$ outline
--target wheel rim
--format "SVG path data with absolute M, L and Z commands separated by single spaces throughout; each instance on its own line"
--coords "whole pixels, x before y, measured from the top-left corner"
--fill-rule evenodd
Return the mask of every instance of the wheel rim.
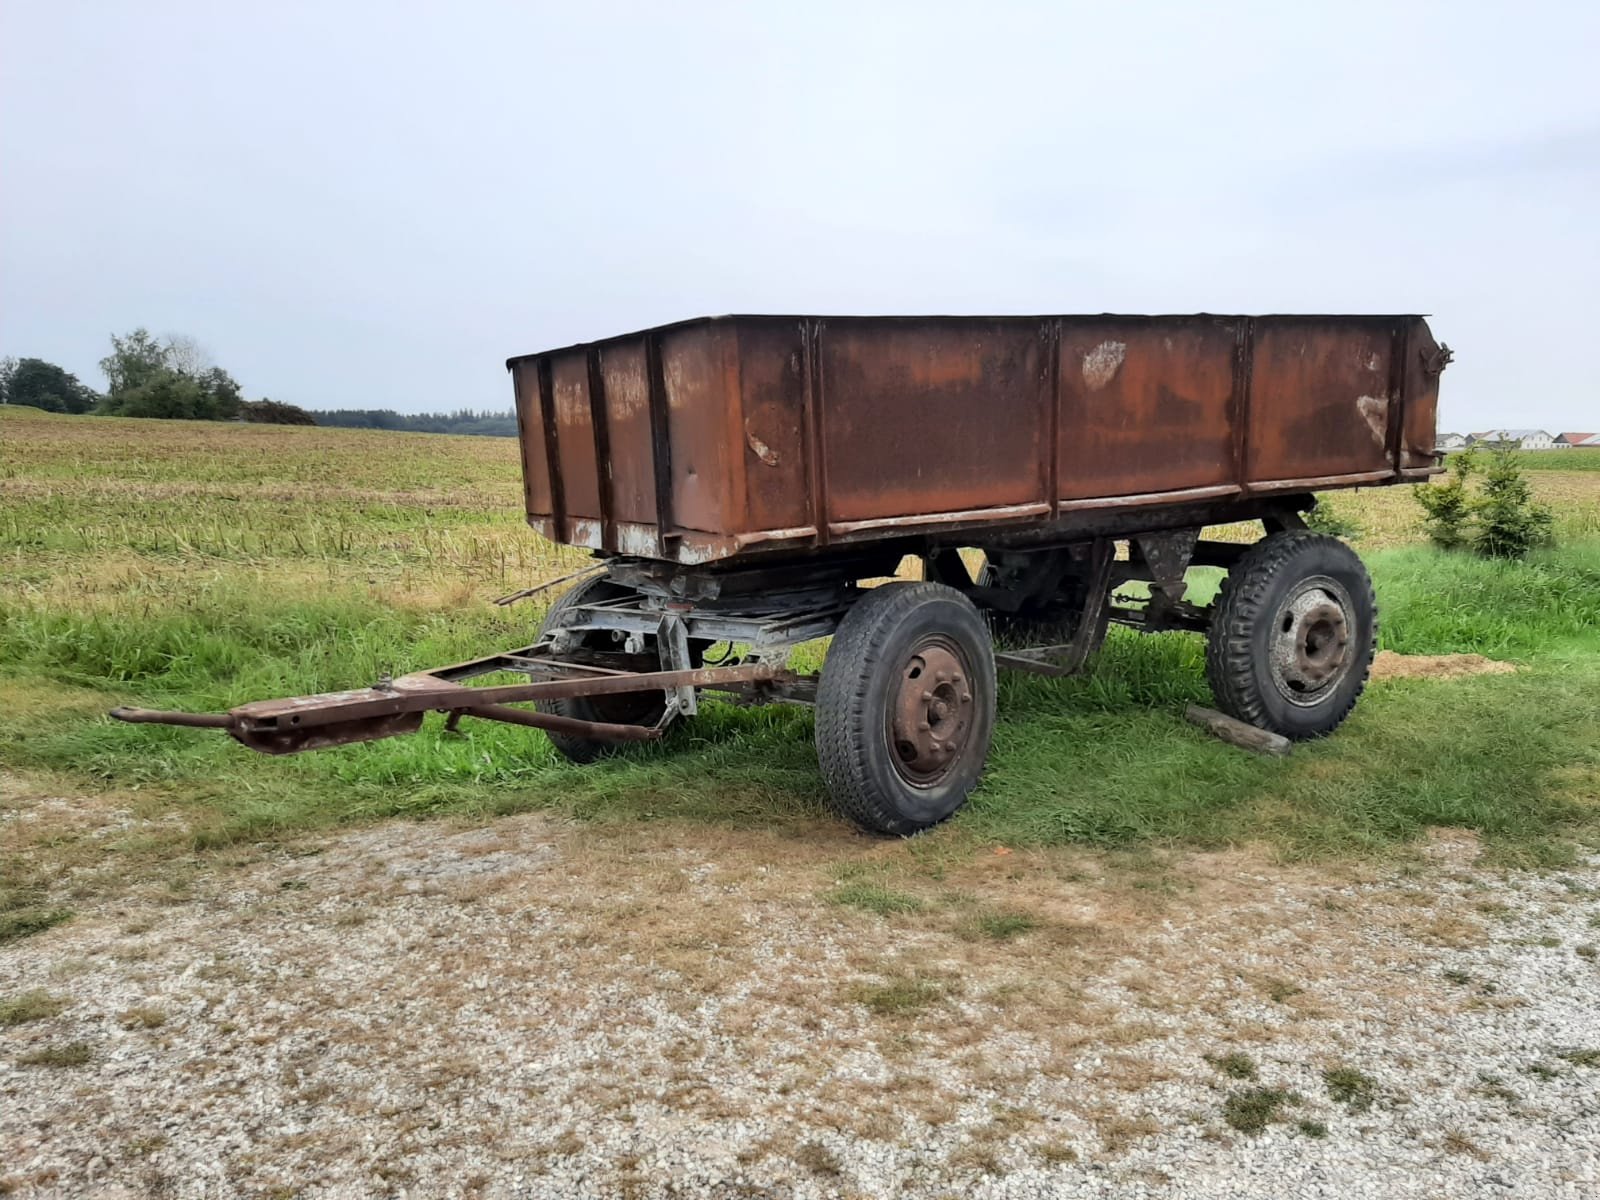
M 1325 576 L 1315 576 L 1300 581 L 1280 606 L 1273 625 L 1270 652 L 1271 675 L 1277 689 L 1290 703 L 1310 708 L 1326 699 L 1348 674 L 1355 659 L 1353 607 L 1348 591 L 1337 581 Z
M 959 765 L 971 740 L 976 709 L 970 665 L 962 648 L 948 638 L 934 635 L 918 643 L 905 658 L 898 674 L 898 685 L 890 700 L 886 732 L 897 772 L 912 786 L 927 788 L 940 784 Z

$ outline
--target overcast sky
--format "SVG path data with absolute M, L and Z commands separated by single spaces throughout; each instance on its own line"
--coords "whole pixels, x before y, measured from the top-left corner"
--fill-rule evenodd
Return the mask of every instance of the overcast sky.
M 51 358 L 96 384 L 109 333 L 139 326 L 194 336 L 247 390 L 310 407 L 509 408 L 504 357 L 695 315 L 724 312 L 1424 311 L 1459 356 L 1445 378 L 1441 426 L 1600 430 L 1600 6 L 1594 3 L 1296 4 L 913 3 L 657 4 L 137 3 L 5 0 L 0 10 L 0 353 Z

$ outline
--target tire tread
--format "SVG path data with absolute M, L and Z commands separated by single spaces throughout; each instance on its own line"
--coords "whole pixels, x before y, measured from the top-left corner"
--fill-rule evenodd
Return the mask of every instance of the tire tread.
M 1332 544 L 1349 553 L 1358 566 L 1361 560 L 1336 538 L 1309 530 L 1291 530 L 1269 534 L 1251 547 L 1227 573 L 1219 590 L 1207 639 L 1205 665 L 1207 679 L 1220 709 L 1246 723 L 1299 739 L 1324 735 L 1346 720 L 1367 684 L 1377 637 L 1378 611 L 1370 579 L 1363 566 L 1357 573 L 1363 595 L 1351 597 L 1359 604 L 1364 599 L 1372 618 L 1368 646 L 1362 660 L 1357 683 L 1326 727 L 1315 733 L 1287 729 L 1272 721 L 1256 676 L 1256 651 L 1251 641 L 1260 621 L 1275 615 L 1266 612 L 1267 599 L 1273 586 L 1295 558 L 1312 547 Z

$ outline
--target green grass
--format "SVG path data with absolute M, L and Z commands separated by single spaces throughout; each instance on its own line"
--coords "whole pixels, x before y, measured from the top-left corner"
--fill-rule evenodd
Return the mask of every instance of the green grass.
M 36 989 L 0 1000 L 0 1028 L 5 1028 L 33 1021 L 48 1019 L 57 1015 L 65 1006 L 66 1002 L 41 990 Z
M 21 1055 L 17 1060 L 18 1065 L 26 1067 L 33 1066 L 52 1068 L 68 1068 L 86 1065 L 93 1057 L 91 1049 L 87 1043 L 79 1041 L 58 1045 L 49 1046 Z
M 1257 1067 L 1253 1059 L 1246 1053 L 1235 1051 L 1219 1056 L 1206 1056 L 1206 1060 L 1218 1071 L 1232 1078 L 1243 1080 L 1254 1080 L 1257 1076 Z
M 1600 449 L 1580 447 L 1566 450 L 1544 451 L 1521 451 L 1516 456 L 1518 465 L 1524 470 L 1567 471 L 1600 471 Z
M 1345 1106 L 1348 1112 L 1357 1113 L 1370 1109 L 1376 1097 L 1377 1085 L 1374 1079 L 1358 1069 L 1342 1065 L 1326 1069 L 1322 1073 L 1324 1083 L 1332 1100 Z
M 950 991 L 949 985 L 943 981 L 916 976 L 900 976 L 882 983 L 858 985 L 850 990 L 850 998 L 876 1015 L 884 1017 L 900 1017 L 914 1015 L 945 999 Z
M 1283 1106 L 1296 1100 L 1292 1093 L 1282 1088 L 1259 1086 L 1234 1090 L 1224 1100 L 1223 1116 L 1226 1123 L 1237 1131 L 1252 1135 L 1262 1133 L 1269 1124 L 1278 1119 Z
M 833 904 L 856 908 L 883 916 L 916 912 L 923 907 L 921 900 L 910 894 L 897 891 L 870 880 L 856 879 L 841 883 L 827 898 Z
M 547 807 L 595 821 L 675 820 L 806 832 L 830 817 L 815 760 L 810 713 L 793 707 L 745 710 L 712 703 L 655 747 L 631 749 L 589 769 L 568 766 L 535 731 L 469 720 L 452 736 L 433 717 L 420 735 L 287 758 L 261 759 L 213 732 L 113 723 L 103 713 L 118 703 L 215 712 L 248 700 L 346 687 L 527 642 L 541 615 L 532 604 L 493 608 L 495 594 L 568 571 L 575 556 L 548 547 L 519 524 L 515 447 L 503 441 L 349 431 L 206 427 L 191 435 L 181 424 L 0 415 L 0 707 L 0 769 L 68 788 L 110 791 L 139 814 L 178 813 L 180 822 L 94 842 L 94 852 L 147 849 L 165 835 L 199 851 L 382 817 L 506 813 Z M 1438 825 L 1475 829 L 1503 862 L 1556 863 L 1600 828 L 1594 797 L 1600 747 L 1600 542 L 1584 542 L 1508 564 L 1409 547 L 1371 551 L 1385 647 L 1409 653 L 1475 652 L 1519 662 L 1516 675 L 1375 684 L 1340 734 L 1272 762 L 1243 754 L 1184 723 L 1183 705 L 1208 702 L 1200 638 L 1115 631 L 1088 675 L 1064 681 L 1005 673 L 990 770 L 965 812 L 930 838 L 1018 846 L 1211 847 L 1263 841 L 1287 858 L 1383 853 Z M 0 937 L 29 933 L 67 915 L 41 899 L 39 868 L 7 873 Z M 905 898 L 870 882 L 842 880 L 838 902 L 893 913 Z M 1373 523 L 1365 505 L 1394 498 L 1378 489 L 1339 500 L 1358 523 Z M 1024 931 L 1001 914 L 975 935 L 1003 939 Z M 1215 588 L 1216 573 L 1195 572 L 1195 596 Z
M 1010 941 L 1039 927 L 1038 919 L 1026 913 L 1009 910 L 988 910 L 974 913 L 962 918 L 956 925 L 956 933 L 966 941 Z

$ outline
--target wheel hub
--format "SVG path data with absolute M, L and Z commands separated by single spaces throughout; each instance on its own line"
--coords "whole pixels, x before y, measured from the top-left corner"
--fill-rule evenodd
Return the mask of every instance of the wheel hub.
M 935 640 L 917 646 L 900 671 L 898 692 L 891 712 L 890 737 L 901 773 L 910 781 L 925 786 L 939 781 L 960 760 L 971 732 L 974 701 L 969 670 L 954 648 Z
M 1330 580 L 1308 580 L 1282 605 L 1274 631 L 1271 654 L 1274 679 L 1281 692 L 1292 701 L 1302 704 L 1312 703 L 1344 676 L 1351 661 L 1351 637 L 1344 590 Z

